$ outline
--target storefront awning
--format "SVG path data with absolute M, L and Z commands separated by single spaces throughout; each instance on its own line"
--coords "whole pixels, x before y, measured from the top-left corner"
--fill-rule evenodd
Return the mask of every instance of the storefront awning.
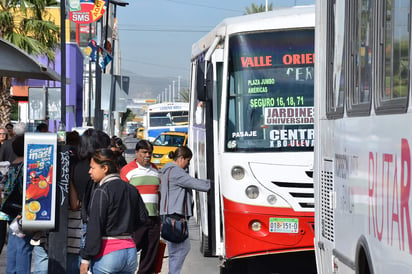
M 31 57 L 27 53 L 5 40 L 0 38 L 0 76 L 13 77 L 23 79 L 34 79 L 49 80 L 60 81 L 61 79 L 59 75 L 53 70 L 47 67 Z

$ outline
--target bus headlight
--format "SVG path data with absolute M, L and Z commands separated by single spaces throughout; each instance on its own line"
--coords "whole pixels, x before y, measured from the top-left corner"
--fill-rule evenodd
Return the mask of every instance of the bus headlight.
M 277 199 L 275 195 L 269 195 L 267 198 L 267 202 L 272 205 L 274 205 L 277 201 Z
M 251 229 L 256 232 L 261 230 L 261 223 L 258 221 L 254 221 L 251 225 Z
M 253 185 L 248 187 L 247 187 L 246 191 L 245 191 L 248 198 L 252 199 L 256 199 L 259 195 L 259 191 L 258 187 L 257 187 Z
M 240 180 L 244 178 L 245 174 L 245 172 L 243 168 L 239 166 L 234 166 L 231 171 L 231 173 L 232 177 L 236 180 Z

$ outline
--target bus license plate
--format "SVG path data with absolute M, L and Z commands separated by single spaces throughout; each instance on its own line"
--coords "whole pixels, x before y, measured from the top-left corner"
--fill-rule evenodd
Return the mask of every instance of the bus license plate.
M 160 163 L 160 159 L 154 159 L 153 158 L 152 163 L 156 164 Z
M 299 219 L 295 218 L 269 218 L 269 232 L 282 233 L 298 233 L 299 225 Z

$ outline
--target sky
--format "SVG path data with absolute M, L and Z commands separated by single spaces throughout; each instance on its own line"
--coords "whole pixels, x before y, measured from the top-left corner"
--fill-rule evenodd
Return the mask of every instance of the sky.
M 121 53 L 121 71 L 129 71 L 143 76 L 156 77 L 181 77 L 185 79 L 190 79 L 190 59 L 192 45 L 216 26 L 225 18 L 243 15 L 248 7 L 253 3 L 258 5 L 265 4 L 266 0 L 121 0 L 130 4 L 125 7 L 117 6 L 117 12 L 119 35 L 119 41 Z M 274 7 L 279 6 L 284 6 L 314 4 L 315 0 L 268 0 L 268 4 L 272 3 Z

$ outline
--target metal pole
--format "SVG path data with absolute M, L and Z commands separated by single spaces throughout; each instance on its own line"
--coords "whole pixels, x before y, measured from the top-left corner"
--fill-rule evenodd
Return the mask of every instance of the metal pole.
M 175 102 L 175 81 L 174 80 L 172 81 L 173 85 L 173 92 L 172 95 L 173 93 L 172 101 Z
M 180 85 L 181 76 L 178 76 L 178 97 L 177 95 L 178 101 L 180 101 L 181 86 Z
M 114 47 L 115 41 L 116 40 L 112 39 L 112 63 L 110 69 L 111 78 L 110 95 L 108 119 L 109 131 L 109 135 L 112 136 L 114 135 L 114 123 L 112 123 L 113 117 L 114 104 L 115 94 L 115 89 L 116 83 L 114 75 L 114 66 L 115 62 L 114 53 Z M 108 42 L 107 40 L 108 38 L 108 26 L 109 22 L 108 21 L 109 17 L 107 14 L 106 25 L 106 46 Z M 116 4 L 112 4 L 114 5 L 114 17 L 112 18 L 116 18 Z M 108 5 L 109 6 L 110 6 L 110 1 Z M 108 12 L 109 8 L 108 9 L 106 12 Z
M 92 62 L 90 57 L 89 59 L 89 69 L 88 73 L 89 77 L 88 88 L 88 115 L 87 126 L 91 126 L 92 125 L 91 120 L 91 106 L 92 88 Z M 92 24 L 89 24 L 89 41 L 91 41 L 92 37 L 91 28 L 92 30 Z
M 95 129 L 102 130 L 103 122 L 102 112 L 101 107 L 101 72 L 102 74 L 101 68 L 99 64 L 100 55 L 99 51 L 101 50 L 99 48 L 102 43 L 101 42 L 101 32 L 100 34 L 100 39 L 98 38 L 96 42 L 98 46 L 96 56 L 96 79 L 95 100 L 95 121 L 94 125 Z M 100 22 L 100 27 L 96 32 L 98 35 L 100 30 L 101 31 L 103 22 L 102 18 L 100 18 L 97 24 L 98 27 Z
M 112 137 L 115 133 L 115 122 L 113 118 L 114 117 L 115 103 L 116 85 L 116 81 L 114 67 L 116 62 L 115 57 L 115 43 L 116 37 L 113 37 L 113 30 L 112 32 L 112 62 L 110 70 L 111 78 L 110 96 L 109 109 L 108 121 L 109 129 L 109 133 Z M 113 0 L 109 0 L 107 13 L 106 18 L 106 47 L 107 49 L 108 37 L 109 14 L 109 10 L 110 2 L 114 7 L 113 20 L 116 20 L 117 5 L 124 7 L 129 4 L 126 2 Z M 122 84 L 122 79 L 120 79 L 120 83 Z M 114 26 L 114 21 L 113 24 Z
M 49 273 L 66 273 L 67 257 L 67 228 L 68 206 L 68 192 L 61 191 L 63 192 L 56 191 L 57 196 L 56 201 L 57 206 L 56 211 L 55 230 L 49 233 L 49 252 L 48 269 Z M 60 15 L 61 37 L 61 115 L 61 123 L 66 124 L 66 36 L 66 1 L 60 1 Z M 60 182 L 57 182 L 62 189 L 68 189 L 68 180 L 66 186 L 62 179 L 67 178 L 69 176 L 63 178 L 62 173 L 66 169 L 62 168 L 62 163 L 69 163 L 68 159 L 69 153 L 67 153 L 67 161 L 64 161 L 64 157 L 63 152 L 66 146 L 58 145 L 57 148 L 58 153 L 57 162 L 57 177 Z M 64 184 L 67 188 L 63 188 Z
M 60 4 L 61 14 L 60 18 L 61 30 L 61 107 L 62 105 L 61 112 L 61 123 L 64 123 L 66 126 L 66 35 L 66 1 L 61 1 Z

